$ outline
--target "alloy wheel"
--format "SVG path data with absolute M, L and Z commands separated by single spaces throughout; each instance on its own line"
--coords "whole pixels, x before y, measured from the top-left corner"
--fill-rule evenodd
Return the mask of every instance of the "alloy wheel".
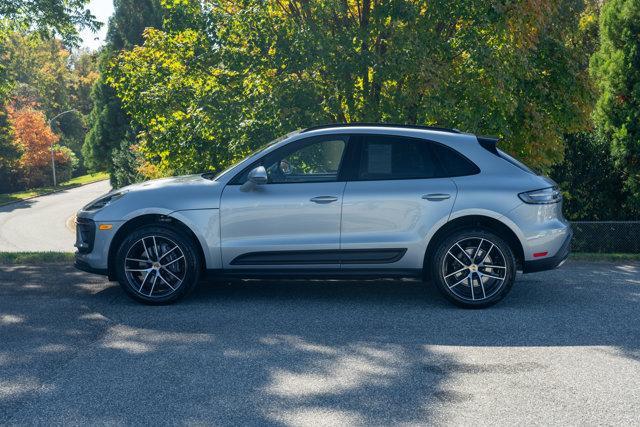
M 489 299 L 502 288 L 507 278 L 507 263 L 504 255 L 496 244 L 485 238 L 475 237 L 460 239 L 448 249 L 444 258 L 441 272 L 444 282 L 451 292 L 461 299 L 471 301 L 481 301 Z
M 124 271 L 128 282 L 134 291 L 147 298 L 162 298 L 174 293 L 183 285 L 187 272 L 187 265 L 185 256 L 179 245 L 166 237 L 155 235 L 151 235 L 142 238 L 134 243 L 128 250 L 124 263 Z

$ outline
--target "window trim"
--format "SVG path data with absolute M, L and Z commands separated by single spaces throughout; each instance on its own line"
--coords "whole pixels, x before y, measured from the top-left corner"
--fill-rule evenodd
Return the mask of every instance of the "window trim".
M 253 162 L 238 173 L 229 181 L 227 185 L 242 185 L 241 177 L 256 167 L 261 165 L 264 166 L 266 161 L 273 157 L 286 156 L 309 145 L 328 140 L 340 139 L 344 141 L 345 145 L 340 162 L 335 180 L 330 180 L 286 182 L 281 182 L 273 183 L 269 182 L 264 185 L 280 185 L 303 184 L 323 183 L 334 182 L 345 182 L 343 170 L 346 163 L 354 135 L 349 133 L 341 133 L 339 134 L 327 134 L 314 136 L 293 141 L 278 149 L 266 154 L 260 158 Z
M 417 180 L 451 178 L 476 175 L 481 173 L 480 167 L 461 152 L 445 144 L 427 138 L 381 133 L 337 133 L 335 134 L 326 134 L 299 139 L 263 156 L 246 167 L 232 178 L 227 185 L 243 185 L 239 181 L 240 177 L 254 168 L 263 164 L 267 157 L 274 156 L 283 151 L 291 150 L 292 152 L 299 148 L 301 144 L 310 144 L 322 139 L 339 137 L 344 138 L 346 145 L 338 172 L 337 180 L 331 181 L 268 183 L 264 185 L 288 184 L 302 184 L 336 182 L 369 182 L 384 181 Z M 380 136 L 402 138 L 406 140 L 413 140 L 428 144 L 429 150 L 436 160 L 436 164 L 441 174 L 430 178 L 405 178 L 367 179 L 359 179 L 358 175 L 359 171 L 363 147 L 367 139 L 373 136 Z M 438 146 L 445 150 L 450 150 L 463 159 L 475 169 L 475 173 L 460 175 L 451 173 L 433 146 Z

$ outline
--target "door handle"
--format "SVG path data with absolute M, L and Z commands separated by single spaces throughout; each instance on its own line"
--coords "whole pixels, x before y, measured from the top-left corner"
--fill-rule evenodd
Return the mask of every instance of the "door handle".
M 338 197 L 332 196 L 318 196 L 310 199 L 310 201 L 315 203 L 322 204 L 326 204 L 334 202 L 338 200 Z
M 430 194 L 426 194 L 422 196 L 422 200 L 423 199 L 431 201 L 439 201 L 446 200 L 450 198 L 450 194 L 442 193 L 432 193 Z

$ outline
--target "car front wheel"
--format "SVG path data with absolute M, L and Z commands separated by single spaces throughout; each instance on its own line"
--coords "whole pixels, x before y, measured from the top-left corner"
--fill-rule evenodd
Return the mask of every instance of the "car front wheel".
M 191 238 L 171 228 L 159 226 L 145 226 L 135 231 L 125 238 L 118 249 L 116 257 L 116 268 L 117 278 L 122 288 L 136 301 L 148 304 L 166 304 L 174 302 L 189 293 L 198 283 L 200 269 L 198 253 L 195 245 Z
M 455 304 L 467 308 L 480 308 L 492 305 L 504 298 L 514 283 L 516 271 L 516 264 L 513 252 L 509 245 L 502 239 L 488 230 L 465 230 L 454 233 L 439 244 L 431 264 L 432 279 L 444 296 Z

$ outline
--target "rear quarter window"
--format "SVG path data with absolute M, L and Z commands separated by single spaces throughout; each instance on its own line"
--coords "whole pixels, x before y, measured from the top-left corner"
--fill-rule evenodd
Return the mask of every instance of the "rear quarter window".
M 452 177 L 474 175 L 480 173 L 480 170 L 478 166 L 461 154 L 449 147 L 438 144 L 432 144 L 432 147 L 447 177 Z

